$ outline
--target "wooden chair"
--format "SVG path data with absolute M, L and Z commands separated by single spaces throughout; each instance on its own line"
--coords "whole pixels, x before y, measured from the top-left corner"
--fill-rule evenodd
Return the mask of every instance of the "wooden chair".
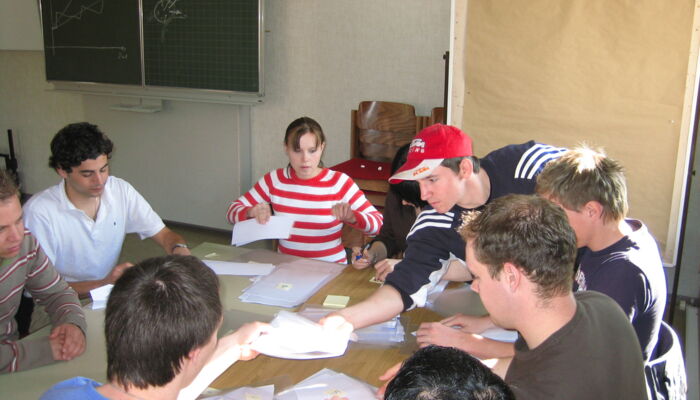
M 446 124 L 446 119 L 445 108 L 443 107 L 436 107 L 432 109 L 431 114 L 428 125 L 432 125 L 438 123 L 442 124 Z
M 351 111 L 351 158 L 362 158 L 374 161 L 390 163 L 399 147 L 411 141 L 415 135 L 425 124 L 424 117 L 416 117 L 414 106 L 402 103 L 375 101 L 364 101 L 359 104 L 358 109 Z

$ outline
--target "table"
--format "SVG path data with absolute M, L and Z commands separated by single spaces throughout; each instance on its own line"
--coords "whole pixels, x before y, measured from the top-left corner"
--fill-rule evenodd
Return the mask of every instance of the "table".
M 324 367 L 333 369 L 366 381 L 373 385 L 380 385 L 378 377 L 389 367 L 409 356 L 416 348 L 415 340 L 408 333 L 414 331 L 420 322 L 439 320 L 442 316 L 428 309 L 416 309 L 401 315 L 407 334 L 407 341 L 401 345 L 390 347 L 352 343 L 344 356 L 336 358 L 312 360 L 284 360 L 261 355 L 254 360 L 235 363 L 211 385 L 216 389 L 226 389 L 241 386 L 274 383 L 281 388 L 295 384 Z M 57 382 L 76 376 L 83 376 L 102 382 L 106 382 L 106 356 L 103 330 L 104 310 L 91 310 L 88 306 L 85 310 L 88 327 L 86 352 L 70 362 L 61 362 L 30 370 L 11 374 L 0 375 L 0 397 L 23 399 L 38 398 L 44 391 Z M 259 321 L 270 321 L 280 308 L 276 307 L 242 302 L 237 298 L 240 292 L 251 283 L 248 277 L 230 276 L 220 276 L 222 304 L 225 310 L 221 333 L 236 329 L 246 322 Z M 350 296 L 350 305 L 358 303 L 371 294 L 378 286 L 368 281 L 372 275 L 372 270 L 357 271 L 348 266 L 339 276 L 319 290 L 306 304 L 321 305 L 328 294 L 345 295 Z M 209 243 L 204 243 L 191 250 L 194 255 L 201 258 L 244 262 L 251 261 L 277 264 L 295 257 L 266 250 L 253 250 Z M 467 301 L 469 307 L 462 311 L 481 315 L 482 309 L 477 297 Z M 49 326 L 31 335 L 48 335 Z

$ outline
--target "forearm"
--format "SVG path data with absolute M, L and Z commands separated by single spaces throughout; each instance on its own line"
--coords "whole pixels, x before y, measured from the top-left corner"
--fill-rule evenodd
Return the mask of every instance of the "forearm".
M 0 373 L 5 373 L 21 371 L 49 364 L 55 361 L 53 357 L 48 337 L 31 340 L 11 341 L 4 341 L 0 346 Z
M 457 348 L 469 353 L 474 356 L 482 359 L 505 358 L 514 356 L 514 343 L 498 341 L 486 338 L 476 338 L 478 339 L 461 342 L 464 343 Z M 475 338 L 477 337 L 472 334 L 467 334 Z
M 363 328 L 371 325 L 387 321 L 401 313 L 403 309 L 403 302 L 399 293 L 396 289 L 387 285 L 383 285 L 368 298 L 362 302 L 337 312 L 342 316 L 357 329 Z
M 162 247 L 166 254 L 173 254 L 176 250 L 181 249 L 186 249 L 182 247 L 175 247 L 176 244 L 186 244 L 185 239 L 180 235 L 166 227 L 159 232 L 151 238 Z M 189 254 L 189 251 L 185 252 L 180 255 L 185 255 Z
M 451 261 L 447 271 L 442 278 L 444 280 L 460 282 L 465 282 L 470 281 L 473 279 L 472 275 L 464 263 L 457 259 Z

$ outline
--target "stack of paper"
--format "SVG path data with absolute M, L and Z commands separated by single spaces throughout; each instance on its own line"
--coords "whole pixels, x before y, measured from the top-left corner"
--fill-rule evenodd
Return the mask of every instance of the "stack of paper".
M 304 400 L 335 399 L 375 399 L 376 388 L 364 382 L 326 368 L 313 375 L 291 388 L 279 393 L 276 398 L 279 400 Z
M 342 264 L 337 264 L 318 262 L 311 260 L 298 260 L 293 262 L 280 264 L 273 272 L 255 281 L 252 285 L 245 289 L 239 297 L 240 301 L 290 308 L 300 305 L 310 297 L 320 288 L 338 275 L 346 266 Z
M 360 329 L 354 331 L 357 337 L 356 341 L 366 343 L 384 344 L 385 343 L 399 343 L 404 341 L 405 336 L 405 332 L 398 315 L 390 320 L 385 322 L 373 325 Z M 331 312 L 336 311 L 327 308 L 311 306 L 307 306 L 298 313 L 312 321 L 318 321 Z
M 297 314 L 281 310 L 274 319 L 270 322 L 271 328 L 269 332 L 255 340 L 251 345 L 252 349 L 268 356 L 291 359 L 310 359 L 336 357 L 344 354 L 350 337 L 351 332 L 324 329 L 321 325 Z

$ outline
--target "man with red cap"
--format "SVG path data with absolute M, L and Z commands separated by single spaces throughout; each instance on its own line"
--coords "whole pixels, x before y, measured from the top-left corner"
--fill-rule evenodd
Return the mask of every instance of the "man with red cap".
M 456 127 L 438 124 L 423 129 L 412 141 L 406 163 L 390 179 L 391 184 L 405 180 L 417 180 L 420 186 L 421 196 L 429 205 L 418 217 L 407 237 L 407 247 L 404 257 L 386 277 L 384 285 L 364 301 L 333 314 L 324 320 L 324 324 L 333 325 L 348 322 L 356 329 L 388 320 L 403 311 L 424 306 L 430 289 L 442 279 L 461 281 L 470 280 L 470 276 L 465 266 L 465 244 L 457 231 L 472 210 L 478 209 L 493 199 L 509 194 L 531 194 L 535 192 L 536 176 L 549 161 L 558 157 L 566 150 L 530 141 L 522 144 L 506 146 L 490 153 L 481 160 L 473 155 L 471 138 Z

